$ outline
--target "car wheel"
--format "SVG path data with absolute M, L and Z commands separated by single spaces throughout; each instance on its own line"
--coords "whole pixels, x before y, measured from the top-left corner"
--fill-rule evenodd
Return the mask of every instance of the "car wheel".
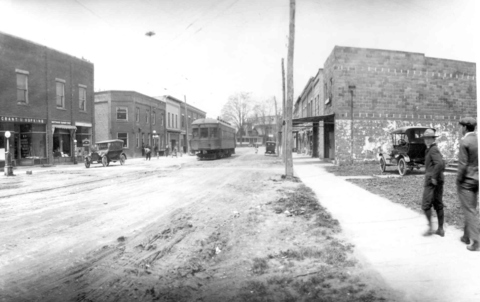
M 108 162 L 108 158 L 105 156 L 103 156 L 102 159 L 102 165 L 105 167 L 107 167 L 109 163 Z
M 407 170 L 407 168 L 406 163 L 404 158 L 401 158 L 398 163 L 398 170 L 400 175 L 403 176 L 406 174 Z
M 381 172 L 385 172 L 386 168 L 386 163 L 384 158 L 382 157 L 379 162 L 380 162 L 380 166 Z
M 124 165 L 125 161 L 125 155 L 122 154 L 120 157 L 120 164 L 123 165 Z
M 85 159 L 85 167 L 88 168 L 90 167 L 90 160 L 89 159 Z

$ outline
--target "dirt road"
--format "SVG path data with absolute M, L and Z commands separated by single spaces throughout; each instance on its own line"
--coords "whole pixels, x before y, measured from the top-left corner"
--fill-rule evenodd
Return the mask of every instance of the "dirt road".
M 79 166 L 34 171 L 33 175 L 19 174 L 15 177 L 2 180 L 0 192 L 0 301 L 151 301 L 224 301 L 230 297 L 241 297 L 241 301 L 271 301 L 279 299 L 256 298 L 276 294 L 278 290 L 269 294 L 259 283 L 246 283 L 255 276 L 266 279 L 257 270 L 276 278 L 279 272 L 295 281 L 297 292 L 301 294 L 298 283 L 306 276 L 321 272 L 334 281 L 340 277 L 353 283 L 346 289 L 335 283 L 333 287 L 343 289 L 344 301 L 362 295 L 368 301 L 376 301 L 380 294 L 393 299 L 394 295 L 368 268 L 353 268 L 346 256 L 339 261 L 328 258 L 331 263 L 324 268 L 320 262 L 328 255 L 320 251 L 312 253 L 317 247 L 323 245 L 336 255 L 347 253 L 351 248 L 333 235 L 337 226 L 329 215 L 321 212 L 323 221 L 301 218 L 306 208 L 301 208 L 297 217 L 272 205 L 298 188 L 298 184 L 281 181 L 282 168 L 277 158 L 254 154 L 253 149 L 242 148 L 232 158 L 215 161 L 198 161 L 193 157 L 151 159 L 150 163 L 139 159 L 128 161 L 126 165 L 113 164 L 109 167 L 92 166 L 89 170 Z M 303 256 L 291 256 L 293 250 L 303 247 Z M 290 297 L 291 293 L 283 293 L 286 302 Z M 279 280 L 275 286 L 286 287 Z M 330 283 L 324 288 L 332 288 Z

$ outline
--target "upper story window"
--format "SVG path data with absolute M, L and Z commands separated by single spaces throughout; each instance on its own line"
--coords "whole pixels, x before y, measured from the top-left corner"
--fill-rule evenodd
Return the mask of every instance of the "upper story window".
M 136 118 L 135 119 L 137 123 L 140 121 L 140 110 L 137 106 L 136 111 Z
M 155 110 L 152 114 L 152 124 L 155 125 L 156 123 L 156 114 Z
M 117 107 L 117 120 L 121 120 L 126 121 L 128 120 L 128 109 L 123 107 Z
M 170 127 L 170 113 L 168 113 L 168 127 Z
M 17 91 L 17 102 L 26 104 L 27 102 L 28 104 L 28 77 L 29 73 L 30 72 L 17 69 L 16 70 Z
M 185 126 L 185 117 L 182 113 L 181 126 L 183 129 Z
M 65 80 L 60 79 L 56 79 L 56 107 L 58 108 L 65 109 Z
M 146 110 L 146 119 L 145 120 L 148 125 L 149 123 L 150 111 L 148 110 Z
M 178 115 L 175 115 L 175 128 L 178 128 Z
M 79 109 L 82 111 L 86 111 L 86 86 L 82 85 L 79 85 L 78 92 L 79 90 Z

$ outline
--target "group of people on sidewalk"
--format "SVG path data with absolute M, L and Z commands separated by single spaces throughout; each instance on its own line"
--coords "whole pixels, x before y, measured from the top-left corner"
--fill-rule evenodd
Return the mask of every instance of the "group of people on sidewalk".
M 164 153 L 166 158 L 167 157 L 170 155 L 173 157 L 178 157 L 178 152 L 176 147 L 175 146 L 170 154 L 170 150 L 168 145 L 167 145 Z M 148 145 L 147 144 L 144 148 L 145 160 L 151 160 L 152 148 Z M 155 157 L 156 155 L 157 159 L 160 157 L 160 153 L 158 149 L 158 146 L 154 146 L 153 151 Z
M 478 144 L 477 135 L 474 131 L 477 124 L 476 119 L 469 117 L 460 119 L 459 128 L 462 137 L 459 150 L 457 178 L 456 182 L 458 195 L 464 214 L 465 227 L 463 236 L 459 240 L 467 245 L 467 249 L 471 251 L 480 251 L 480 222 L 478 216 L 478 192 L 479 188 L 478 171 Z M 427 129 L 424 134 L 424 140 L 427 147 L 425 159 L 425 165 L 426 169 L 422 202 L 422 209 L 426 216 L 428 223 L 428 229 L 424 235 L 429 236 L 435 234 L 443 237 L 446 233 L 443 227 L 444 223 L 443 189 L 444 183 L 444 163 L 442 155 L 435 142 L 436 135 L 434 129 Z M 432 207 L 435 209 L 438 221 L 438 227 L 436 231 L 432 228 Z

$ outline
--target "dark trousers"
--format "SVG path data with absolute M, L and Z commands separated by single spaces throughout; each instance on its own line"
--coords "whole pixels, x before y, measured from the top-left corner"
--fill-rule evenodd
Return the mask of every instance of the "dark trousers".
M 425 211 L 429 210 L 433 206 L 436 211 L 442 210 L 444 206 L 443 203 L 443 189 L 444 183 L 442 182 L 438 182 L 436 186 L 432 185 L 431 183 L 425 186 L 424 187 L 422 202 L 422 209 Z
M 150 160 L 151 158 L 151 152 L 147 152 L 146 155 L 146 160 Z
M 465 232 L 464 236 L 469 238 L 475 241 L 480 241 L 480 227 L 478 213 L 478 193 L 479 189 L 478 184 L 463 183 L 457 185 L 457 190 L 459 198 L 464 214 L 465 228 Z

